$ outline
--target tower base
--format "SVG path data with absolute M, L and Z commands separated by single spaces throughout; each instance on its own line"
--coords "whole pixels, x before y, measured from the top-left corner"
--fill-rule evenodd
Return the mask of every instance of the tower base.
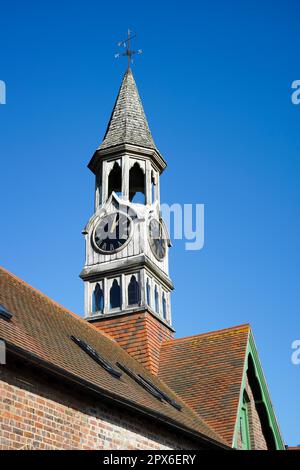
M 104 332 L 116 340 L 122 348 L 128 352 L 133 357 L 137 360 L 153 374 L 157 375 L 159 366 L 159 360 L 160 350 L 162 342 L 172 339 L 174 335 L 174 329 L 169 325 L 150 311 L 146 310 L 141 310 L 136 312 L 124 313 L 103 316 L 95 318 L 91 317 L 87 319 L 96 328 Z

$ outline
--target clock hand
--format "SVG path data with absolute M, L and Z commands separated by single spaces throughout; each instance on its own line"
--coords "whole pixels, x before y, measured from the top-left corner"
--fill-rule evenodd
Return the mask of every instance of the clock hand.
M 112 223 L 110 231 L 110 234 L 113 234 L 117 225 L 118 225 L 117 218 L 117 214 L 116 214 Z

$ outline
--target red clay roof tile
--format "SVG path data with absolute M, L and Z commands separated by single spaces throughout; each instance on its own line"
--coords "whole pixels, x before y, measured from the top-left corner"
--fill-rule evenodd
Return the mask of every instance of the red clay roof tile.
M 174 390 L 189 406 L 227 441 L 228 445 L 232 445 L 240 392 L 242 382 L 246 351 L 250 329 L 250 325 L 246 324 L 226 329 L 168 341 L 162 344 L 160 359 L 160 364 L 158 376 Z
M 0 320 L 0 338 L 29 354 L 33 354 L 44 361 L 92 385 L 98 389 L 109 393 L 113 390 L 114 395 L 138 407 L 160 415 L 169 421 L 198 434 L 219 442 L 224 442 L 220 436 L 213 430 L 178 396 L 161 380 L 153 375 L 127 353 L 111 338 L 95 328 L 87 322 L 44 295 L 4 269 L 0 267 L 0 302 L 14 315 L 10 322 Z M 141 374 L 153 383 L 177 402 L 182 405 L 182 411 L 178 411 L 170 405 L 158 400 L 146 391 L 124 373 L 120 379 L 116 379 L 95 362 L 70 339 L 71 335 L 77 336 L 88 343 L 101 355 L 114 366 L 119 362 L 130 368 L 137 374 Z

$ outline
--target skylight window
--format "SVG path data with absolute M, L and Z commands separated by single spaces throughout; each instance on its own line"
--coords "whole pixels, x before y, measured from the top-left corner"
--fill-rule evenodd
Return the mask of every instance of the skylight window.
M 161 395 L 163 399 L 175 408 L 180 411 L 182 408 L 182 406 L 176 402 L 176 401 L 169 397 L 166 393 L 162 391 L 158 388 L 151 382 L 148 380 L 144 378 L 139 375 L 139 377 L 155 390 Z
M 0 318 L 1 318 L 7 321 L 10 321 L 13 315 L 2 305 L 0 303 Z
M 117 362 L 117 366 L 124 372 L 139 384 L 150 393 L 160 400 L 162 399 L 161 395 L 152 387 L 145 381 L 144 381 L 142 377 L 136 374 L 125 366 Z
M 175 408 L 180 411 L 182 407 L 172 399 L 165 393 L 162 391 L 151 382 L 140 375 L 135 373 L 125 366 L 117 362 L 117 366 L 124 372 L 134 380 L 146 390 L 154 396 L 161 401 L 164 400 Z
M 103 368 L 112 375 L 117 378 L 120 378 L 122 374 L 117 370 L 107 361 L 103 358 L 87 343 L 79 338 L 72 335 L 71 338 L 72 340 L 96 362 Z

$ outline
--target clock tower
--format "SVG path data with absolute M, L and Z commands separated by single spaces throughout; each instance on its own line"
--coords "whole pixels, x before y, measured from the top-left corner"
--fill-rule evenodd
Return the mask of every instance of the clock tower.
M 169 234 L 160 213 L 160 176 L 166 167 L 166 163 L 156 146 L 151 134 L 131 69 L 127 68 L 102 143 L 94 154 L 88 166 L 95 176 L 95 204 L 94 213 L 88 222 L 83 232 L 86 246 L 85 265 L 80 275 L 84 282 L 85 312 L 86 320 L 115 338 L 121 346 L 153 372 L 157 373 L 160 344 L 173 336 L 170 293 L 174 287 L 169 276 L 168 254 L 170 245 Z

